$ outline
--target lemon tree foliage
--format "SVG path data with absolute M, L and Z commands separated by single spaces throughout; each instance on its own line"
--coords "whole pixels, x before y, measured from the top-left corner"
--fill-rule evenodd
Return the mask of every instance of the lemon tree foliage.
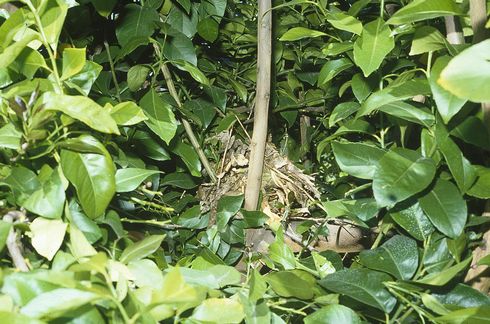
M 288 211 L 296 206 L 281 206 L 286 213 L 274 220 L 262 211 L 242 211 L 243 196 L 236 193 L 222 197 L 210 212 L 202 208 L 198 187 L 210 181 L 202 156 L 219 171 L 222 149 L 216 135 L 226 131 L 246 141 L 256 82 L 257 10 L 255 2 L 228 0 L 25 0 L 10 2 L 0 0 L 0 204 L 1 216 L 17 212 L 18 218 L 0 218 L 0 317 L 4 323 L 345 323 L 486 322 L 490 314 L 490 298 L 463 281 L 475 247 L 479 245 L 487 220 L 482 216 L 490 185 L 488 124 L 481 112 L 480 103 L 490 101 L 489 62 L 490 40 L 473 45 L 468 0 L 394 1 L 345 0 L 337 1 L 273 1 L 273 83 L 270 104 L 270 139 L 281 152 L 308 173 L 314 174 L 322 196 L 296 226 L 301 252 L 291 249 Z M 314 251 L 316 241 L 329 236 L 329 223 L 348 222 L 366 232 L 365 250 L 358 252 Z M 261 253 L 250 251 L 245 244 L 246 229 L 268 227 L 276 236 Z M 466 44 L 454 45 L 446 41 L 445 17 L 452 17 L 463 26 Z M 20 245 L 22 258 L 30 271 L 21 272 L 10 248 Z M 15 232 L 20 241 L 7 240 Z

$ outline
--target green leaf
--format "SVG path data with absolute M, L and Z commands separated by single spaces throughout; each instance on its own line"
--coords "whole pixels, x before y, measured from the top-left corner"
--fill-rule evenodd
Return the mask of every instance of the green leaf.
M 394 210 L 390 211 L 390 215 L 393 220 L 404 229 L 417 240 L 422 241 L 428 238 L 431 233 L 435 230 L 432 224 L 423 211 L 418 202 L 416 202 L 409 206 L 398 211 Z
M 117 3 L 117 0 L 90 0 L 90 1 L 96 10 L 98 14 L 102 16 L 107 18 Z
M 203 128 L 207 128 L 211 123 L 216 115 L 216 112 L 214 108 L 214 105 L 200 98 L 192 100 L 187 100 L 184 104 L 184 108 L 189 110 L 198 117 L 201 123 Z
M 414 35 L 411 48 L 409 55 L 417 55 L 429 52 L 433 52 L 446 47 L 446 40 L 444 36 L 440 33 L 438 29 L 430 26 L 422 26 L 417 28 Z
M 173 6 L 168 14 L 166 21 L 170 26 L 185 36 L 190 40 L 196 34 L 197 30 L 197 26 L 199 17 L 198 16 L 195 8 L 191 10 L 191 14 L 189 15 L 183 11 L 177 6 Z M 201 2 L 201 6 L 205 5 Z
M 342 12 L 335 13 L 331 13 L 327 14 L 327 21 L 333 26 L 338 29 L 350 32 L 355 34 L 360 35 L 362 31 L 362 23 L 355 18 L 349 15 Z
M 218 228 L 218 230 L 222 231 L 228 223 L 231 218 L 238 213 L 243 203 L 244 199 L 244 195 L 239 195 L 235 196 L 223 196 L 218 202 L 216 214 L 216 221 Z
M 102 144 L 93 137 L 88 135 L 83 135 L 77 139 L 82 143 L 86 143 L 97 147 L 106 154 L 82 153 L 66 150 L 61 150 L 61 164 L 65 177 L 72 183 L 76 190 L 78 198 L 86 214 L 91 218 L 96 218 L 102 215 L 110 202 L 115 192 L 115 169 L 110 155 Z
M 417 95 L 426 95 L 430 94 L 430 89 L 428 83 L 425 79 L 413 79 L 408 81 L 398 82 L 374 93 L 369 96 L 368 99 L 363 102 L 360 109 L 357 114 L 356 117 L 364 116 L 385 105 L 412 98 Z
M 267 284 L 264 278 L 257 269 L 253 269 L 250 277 L 249 292 L 249 296 L 248 296 L 250 301 L 255 302 L 263 298 L 263 297 L 267 290 Z
M 436 321 L 440 323 L 455 324 L 463 324 L 467 323 L 478 324 L 483 324 L 487 323 L 490 316 L 490 306 L 484 306 L 480 307 L 476 307 L 459 309 L 451 312 L 445 315 L 435 318 Z
M 225 265 L 219 265 L 221 264 L 210 267 L 206 271 L 214 277 L 214 281 L 218 287 L 222 288 L 231 285 L 236 285 L 240 284 L 241 276 L 240 272 L 233 267 Z
M 99 75 L 102 70 L 102 66 L 94 62 L 90 61 L 86 61 L 86 63 L 84 67 L 79 73 L 65 81 L 65 84 L 71 88 L 76 89 L 77 91 L 87 97 L 92 88 L 92 87 Z
M 463 261 L 449 268 L 447 268 L 440 272 L 434 272 L 427 275 L 421 279 L 417 280 L 416 282 L 428 285 L 439 286 L 443 286 L 447 284 L 451 280 L 459 273 L 468 267 L 471 262 L 472 258 L 471 256 Z
M 200 36 L 205 40 L 212 43 L 217 39 L 219 32 L 219 26 L 217 22 L 212 18 L 208 17 L 201 20 L 199 22 L 197 26 L 197 31 Z
M 442 71 L 437 83 L 457 97 L 470 100 L 474 102 L 486 102 L 490 101 L 490 91 L 483 91 L 480 89 L 487 89 L 490 82 L 490 39 L 469 47 L 452 59 Z
M 144 37 L 148 37 L 152 35 L 156 27 L 155 22 L 159 21 L 159 16 L 155 9 L 145 7 L 135 4 L 129 4 L 124 7 L 122 15 L 118 20 L 120 22 L 116 29 L 116 36 L 119 42 L 119 44 L 123 46 L 129 43 L 133 38 Z
M 65 48 L 63 51 L 63 66 L 61 80 L 65 80 L 75 75 L 81 71 L 84 67 L 86 63 L 86 52 L 85 48 Z
M 176 60 L 178 61 L 174 61 L 171 63 L 180 69 L 183 70 L 187 72 L 198 82 L 205 85 L 210 85 L 208 78 L 195 66 L 186 61 L 180 60 Z
M 361 73 L 356 73 L 352 78 L 351 83 L 351 87 L 355 97 L 361 103 L 371 94 L 374 88 L 374 86 L 373 81 L 372 83 L 370 79 L 365 78 Z
M 226 111 L 227 97 L 225 90 L 221 88 L 219 88 L 215 86 L 206 86 L 205 85 L 204 90 L 206 94 L 211 100 L 214 104 L 224 112 Z
M 162 242 L 166 235 L 151 235 L 138 242 L 131 245 L 124 250 L 120 256 L 119 261 L 126 264 L 130 262 L 143 259 L 152 254 L 159 248 Z
M 67 224 L 60 220 L 49 220 L 38 217 L 31 223 L 30 228 L 32 234 L 31 243 L 37 253 L 51 261 L 61 246 L 63 242 L 67 227 Z
M 423 157 L 418 152 L 399 148 L 388 152 L 379 160 L 377 169 L 375 173 L 372 186 L 375 199 L 380 207 L 392 207 L 397 203 L 402 201 L 418 193 L 428 187 L 435 175 L 436 169 L 435 163 L 432 159 Z
M 28 79 L 32 79 L 38 70 L 39 68 L 43 68 L 48 69 L 44 57 L 39 52 L 32 49 L 27 46 L 19 55 L 14 62 L 18 67 L 19 72 L 23 74 Z
M 22 133 L 18 131 L 14 125 L 10 123 L 0 128 L 0 147 L 2 148 L 6 148 L 15 150 L 19 150 L 22 136 Z
M 125 169 L 118 169 L 115 176 L 116 180 L 116 192 L 129 192 L 135 190 L 144 180 L 153 175 L 161 172 L 159 171 L 151 170 L 135 168 L 127 168 Z
M 359 110 L 360 106 L 357 102 L 343 102 L 339 104 L 338 104 L 333 110 L 329 118 L 329 126 L 330 128 L 334 126 L 338 122 L 342 121 L 351 115 Z
M 69 116 L 82 122 L 91 128 L 100 132 L 112 134 L 120 134 L 116 123 L 111 116 L 109 111 L 105 109 L 89 98 L 81 96 L 71 96 L 49 92 L 44 94 L 40 100 L 45 110 L 49 110 L 60 111 Z
M 162 180 L 162 184 L 164 185 L 168 185 L 184 189 L 190 189 L 194 188 L 198 185 L 197 184 L 193 178 L 187 173 L 179 172 L 175 172 L 177 173 L 172 173 L 165 176 Z
M 205 300 L 197 307 L 195 309 L 191 318 L 195 320 L 203 322 L 224 323 L 241 323 L 245 315 L 244 310 L 242 304 L 236 300 L 232 299 L 224 298 L 210 298 Z
M 201 176 L 201 163 L 198 155 L 195 151 L 193 147 L 183 142 L 179 141 L 171 151 L 181 157 L 183 161 L 190 171 L 192 176 L 199 177 Z
M 490 169 L 482 166 L 474 166 L 476 173 L 477 177 L 476 181 L 473 185 L 467 192 L 468 195 L 482 199 L 490 199 Z
M 33 171 L 22 166 L 18 166 L 12 168 L 11 172 L 7 178 L 3 181 L 9 186 L 13 193 L 17 204 L 21 205 L 37 190 L 42 186 L 36 175 Z
M 293 27 L 283 34 L 279 39 L 281 41 L 294 41 L 306 38 L 313 38 L 328 35 L 320 31 L 313 30 L 303 27 Z
M 163 53 L 168 60 L 173 61 L 186 61 L 195 66 L 197 66 L 197 58 L 195 48 L 192 40 L 183 34 L 174 34 L 169 43 L 168 40 L 163 50 Z
M 152 131 L 168 144 L 169 144 L 172 139 L 175 135 L 177 128 L 177 123 L 173 112 L 171 106 L 160 97 L 154 89 L 150 89 L 140 101 L 140 105 L 148 118 L 145 122 Z
M 110 112 L 111 116 L 118 125 L 125 126 L 131 126 L 139 123 L 148 119 L 142 110 L 136 103 L 128 101 L 129 102 L 123 102 L 118 104 L 114 107 L 110 106 Z
M 57 219 L 61 218 L 65 201 L 65 190 L 58 169 L 52 170 L 51 171 L 50 177 L 43 181 L 40 188 L 31 194 L 23 204 L 23 207 L 29 211 L 38 215 L 48 218 Z
M 464 157 L 462 152 L 456 144 L 450 137 L 442 123 L 438 123 L 436 126 L 436 140 L 439 149 L 444 156 L 452 175 L 456 182 L 460 190 L 463 194 L 475 183 L 476 177 L 476 172 L 470 162 Z
M 333 323 L 352 324 L 361 324 L 362 322 L 359 316 L 351 309 L 342 305 L 333 304 L 321 308 L 313 313 L 309 315 L 304 318 L 304 324 L 329 324 Z
M 462 232 L 467 219 L 467 208 L 466 203 L 456 186 L 450 182 L 445 180 L 439 179 L 432 191 L 419 199 L 419 203 L 426 214 L 431 221 L 438 230 L 450 238 L 457 238 Z
M 373 179 L 379 160 L 386 154 L 384 150 L 376 146 L 363 143 L 337 142 L 332 142 L 332 147 L 336 161 L 341 170 L 353 176 L 364 179 Z
M 353 66 L 352 61 L 347 58 L 340 58 L 342 59 L 333 60 L 329 61 L 324 65 L 320 71 L 318 78 L 318 85 L 320 86 L 330 81 L 343 71 Z
M 305 300 L 312 299 L 314 295 L 312 288 L 316 281 L 312 275 L 306 272 L 298 270 L 291 270 L 289 271 L 282 271 L 269 273 L 265 278 L 265 279 L 270 285 L 273 290 L 281 297 L 294 297 Z
M 58 40 L 61 33 L 68 10 L 68 6 L 64 1 L 54 0 L 47 0 L 44 9 L 40 15 L 43 32 L 49 44 L 55 53 L 58 45 Z
M 296 259 L 293 252 L 289 246 L 284 242 L 284 235 L 282 227 L 277 230 L 275 240 L 269 247 L 269 256 L 271 260 L 278 264 L 282 265 L 283 268 L 287 270 L 294 269 L 296 265 Z
M 450 16 L 461 15 L 461 11 L 453 0 L 433 0 L 429 1 L 423 0 L 415 0 L 397 11 L 387 22 L 389 24 L 404 24 L 424 20 L 445 16 Z
M 410 280 L 416 271 L 418 266 L 418 249 L 415 241 L 405 236 L 399 235 L 395 235 L 378 248 L 371 250 L 365 250 L 360 253 L 359 257 L 362 264 L 367 267 L 376 270 L 386 272 L 401 280 Z
M 362 303 L 376 308 L 388 313 L 394 308 L 397 302 L 396 298 L 391 295 L 384 287 L 383 282 L 392 280 L 390 276 L 386 274 L 366 269 L 346 269 L 328 275 L 319 282 L 321 286 L 334 292 L 346 295 Z
M 127 77 L 127 81 L 129 90 L 134 92 L 139 90 L 142 86 L 146 80 L 151 70 L 150 68 L 145 65 L 134 65 L 128 70 Z
M 72 199 L 69 203 L 67 208 L 65 208 L 65 215 L 69 222 L 76 225 L 76 226 L 84 235 L 87 239 L 90 244 L 94 243 L 99 240 L 103 236 L 102 231 L 100 227 L 91 219 L 84 214 L 76 200 Z
M 37 318 L 54 319 L 68 312 L 73 311 L 80 307 L 93 302 L 100 298 L 96 293 L 70 288 L 59 288 L 54 290 L 42 293 L 30 301 L 28 304 L 21 308 L 21 314 Z
M 2 252 L 6 244 L 7 240 L 9 234 L 13 224 L 11 222 L 7 222 L 2 220 L 0 220 L 0 252 Z
M 139 287 L 149 287 L 155 289 L 157 289 L 163 286 L 164 278 L 162 272 L 154 262 L 150 260 L 146 259 L 141 260 L 133 261 L 128 264 L 128 268 L 131 273 L 134 277 L 134 283 Z
M 2 50 L 0 54 L 0 68 L 4 68 L 9 67 L 23 51 L 29 43 L 38 38 L 36 34 L 28 34 L 21 39 L 13 43 L 13 44 Z
M 385 58 L 393 49 L 395 46 L 394 39 L 391 34 L 391 30 L 381 18 L 380 18 L 365 25 L 360 37 L 356 41 L 354 45 L 354 60 L 357 66 L 361 68 L 366 77 L 378 69 Z
M 450 92 L 444 89 L 437 81 L 440 77 L 442 71 L 448 64 L 451 58 L 447 56 L 443 56 L 438 58 L 437 58 L 431 70 L 431 74 L 429 80 L 430 87 L 432 91 L 433 97 L 436 103 L 437 110 L 441 116 L 443 121 L 447 124 L 451 119 L 454 116 L 459 112 L 466 102 L 466 99 L 462 99 L 456 96 Z
M 404 102 L 398 101 L 379 107 L 378 110 L 380 111 L 407 121 L 419 124 L 428 128 L 434 124 L 435 120 L 434 116 L 429 110 L 424 107 L 418 107 L 413 104 L 411 104 Z

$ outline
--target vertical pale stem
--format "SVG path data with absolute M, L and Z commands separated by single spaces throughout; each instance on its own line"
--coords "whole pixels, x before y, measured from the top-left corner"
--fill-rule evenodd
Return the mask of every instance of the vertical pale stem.
M 245 208 L 248 210 L 255 210 L 257 206 L 261 187 L 265 150 L 267 138 L 268 116 L 268 112 L 270 96 L 271 71 L 272 41 L 271 22 L 272 18 L 271 11 L 271 0 L 258 0 L 258 52 L 257 73 L 256 96 L 256 101 L 254 109 L 254 125 L 252 138 L 250 146 L 250 154 L 247 184 L 245 192 Z

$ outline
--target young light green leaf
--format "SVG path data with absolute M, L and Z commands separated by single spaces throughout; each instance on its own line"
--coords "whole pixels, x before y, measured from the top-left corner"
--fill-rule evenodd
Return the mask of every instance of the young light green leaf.
M 82 232 L 74 223 L 70 223 L 70 243 L 69 247 L 71 252 L 76 259 L 92 256 L 97 254 L 97 252 L 90 243 Z
M 345 119 L 350 116 L 354 113 L 358 111 L 360 107 L 359 103 L 355 102 L 343 102 L 339 104 L 333 109 L 333 110 L 329 118 L 329 127 L 332 127 L 337 123 Z
M 44 35 L 45 35 L 47 41 L 55 53 L 57 51 L 58 41 L 59 37 L 61 33 L 68 10 L 68 5 L 63 1 L 47 1 L 43 11 L 42 12 L 40 17 Z
M 128 101 L 129 102 L 124 102 L 120 103 L 115 106 L 110 106 L 109 109 L 111 116 L 118 125 L 125 126 L 131 126 L 139 123 L 148 119 L 142 110 L 136 103 Z
M 429 110 L 424 107 L 418 107 L 412 104 L 406 102 L 398 101 L 379 107 L 378 110 L 380 111 L 407 121 L 419 124 L 428 128 L 434 124 L 435 120 L 434 116 Z
M 320 71 L 318 78 L 318 85 L 320 86 L 330 81 L 343 71 L 354 65 L 348 58 L 342 58 L 326 62 Z
M 161 98 L 153 88 L 140 100 L 140 105 L 148 118 L 145 122 L 152 131 L 168 144 L 175 134 L 177 129 L 177 122 L 170 105 Z
M 474 102 L 490 102 L 490 39 L 474 45 L 465 50 L 452 59 L 442 71 L 437 83 L 457 97 L 470 100 Z
M 58 169 L 51 170 L 51 175 L 41 183 L 41 187 L 30 195 L 23 204 L 23 207 L 29 211 L 45 218 L 57 219 L 61 218 L 65 201 L 65 189 Z
M 355 18 L 349 15 L 342 12 L 338 12 L 332 13 L 327 14 L 327 21 L 333 26 L 338 29 L 350 32 L 355 34 L 360 35 L 362 31 L 362 23 Z
M 242 304 L 238 301 L 233 299 L 225 298 L 209 298 L 201 303 L 198 307 L 196 307 L 191 318 L 195 320 L 203 322 L 224 323 L 241 323 L 245 315 L 244 310 Z
M 375 146 L 364 143 L 336 142 L 332 142 L 332 147 L 335 157 L 337 163 L 342 170 L 356 177 L 364 179 L 372 179 L 376 170 L 378 162 L 386 152 L 384 150 Z
M 434 161 L 428 158 L 422 157 L 418 152 L 399 148 L 388 152 L 380 159 L 373 180 L 373 191 L 375 199 L 380 207 L 392 207 L 397 203 L 402 201 L 418 193 L 429 186 L 436 173 L 436 167 Z
M 313 38 L 328 35 L 323 32 L 318 31 L 309 29 L 304 27 L 293 27 L 283 34 L 279 40 L 282 41 L 294 41 L 306 38 Z
M 49 220 L 38 217 L 31 223 L 30 228 L 32 234 L 31 243 L 37 253 L 51 261 L 61 246 L 63 242 L 67 227 L 67 224 L 60 220 Z
M 77 195 L 84 211 L 91 218 L 96 218 L 102 215 L 110 202 L 115 192 L 115 168 L 111 157 L 103 145 L 93 137 L 88 135 L 83 135 L 77 140 L 96 146 L 106 154 L 82 153 L 66 150 L 61 150 L 61 165 L 65 176 L 73 185 L 77 191 Z
M 296 265 L 296 259 L 293 252 L 289 246 L 284 242 L 284 234 L 281 226 L 277 231 L 275 240 L 269 247 L 269 257 L 276 263 L 281 265 L 286 270 L 294 269 Z
M 10 149 L 19 150 L 22 136 L 22 133 L 16 129 L 16 128 L 13 124 L 9 123 L 0 128 L 0 147 L 2 148 L 6 148 Z
M 146 80 L 151 70 L 148 66 L 144 65 L 134 65 L 128 70 L 127 77 L 127 81 L 129 90 L 134 92 L 139 90 L 142 86 Z
M 426 195 L 420 198 L 419 202 L 422 208 L 428 217 L 437 229 L 450 238 L 457 238 L 462 232 L 467 219 L 467 208 L 466 203 L 456 186 L 450 182 L 446 180 L 439 179 L 436 183 L 435 187 Z
M 61 80 L 65 80 L 75 75 L 80 72 L 84 68 L 86 61 L 86 52 L 85 48 L 65 48 L 63 51 L 63 66 Z
M 433 52 L 446 47 L 446 40 L 439 30 L 433 27 L 429 26 L 422 26 L 417 28 L 413 38 L 411 49 L 409 55 L 417 55 L 429 52 Z
M 389 275 L 382 273 L 366 269 L 349 269 L 335 272 L 320 280 L 320 285 L 329 290 L 338 293 L 346 295 L 358 301 L 386 312 L 390 312 L 395 306 L 397 302 L 396 298 L 391 295 L 385 288 L 382 282 L 391 281 L 392 279 Z
M 271 287 L 279 296 L 286 297 L 294 297 L 306 300 L 310 299 L 314 296 L 312 287 L 316 284 L 315 278 L 309 273 L 299 270 L 290 270 L 286 271 L 282 271 L 269 273 L 265 278 Z
M 421 279 L 417 280 L 418 283 L 427 284 L 425 285 L 441 286 L 445 285 L 459 273 L 468 267 L 471 262 L 472 258 L 471 256 L 463 261 L 455 265 L 440 272 L 434 272 L 427 275 Z
M 415 241 L 405 236 L 399 235 L 395 235 L 378 248 L 371 250 L 362 251 L 359 256 L 361 263 L 365 266 L 372 269 L 388 273 L 401 280 L 410 280 L 416 271 L 418 266 L 418 249 Z
M 380 18 L 365 25 L 360 37 L 356 41 L 354 45 L 354 60 L 357 66 L 361 68 L 366 77 L 378 69 L 386 56 L 392 51 L 395 46 L 394 39 L 391 34 L 391 30 L 381 18 Z
M 147 237 L 142 240 L 127 247 L 122 253 L 119 260 L 123 263 L 127 263 L 145 258 L 155 252 L 160 246 L 162 242 L 166 235 L 152 235 Z
M 321 308 L 313 313 L 309 315 L 304 318 L 304 324 L 327 324 L 331 323 L 354 324 L 361 324 L 362 322 L 359 316 L 351 309 L 345 306 L 336 304 L 332 304 Z
M 468 323 L 479 323 L 483 324 L 487 322 L 490 317 L 490 306 L 482 306 L 478 307 L 465 308 L 456 310 L 449 313 L 439 317 L 434 319 L 439 323 L 463 324 Z
M 432 0 L 428 1 L 424 0 L 416 0 L 404 6 L 393 15 L 387 22 L 389 24 L 393 24 L 398 25 L 445 16 L 453 16 L 462 14 L 456 3 L 452 0 Z
M 81 96 L 72 96 L 47 92 L 42 97 L 40 100 L 45 110 L 51 110 L 60 111 L 73 118 L 82 122 L 93 129 L 103 133 L 116 134 L 120 134 L 116 123 L 111 116 L 109 111 L 105 109 L 89 98 Z
M 153 175 L 161 172 L 159 171 L 151 170 L 135 168 L 127 168 L 125 169 L 118 169 L 115 176 L 116 186 L 116 192 L 129 192 L 135 190 L 144 180 Z

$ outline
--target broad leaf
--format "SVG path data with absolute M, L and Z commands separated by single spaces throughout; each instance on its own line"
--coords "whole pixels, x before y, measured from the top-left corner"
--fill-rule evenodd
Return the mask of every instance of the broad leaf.
M 328 324 L 332 323 L 353 324 L 361 324 L 362 322 L 359 316 L 351 309 L 343 305 L 333 304 L 324 307 L 305 317 L 303 322 L 306 324 Z
M 186 61 L 181 60 L 177 60 L 172 62 L 176 67 L 189 73 L 196 81 L 205 85 L 210 85 L 210 83 L 206 76 L 205 77 L 204 73 L 199 70 L 199 68 L 193 65 Z
M 166 235 L 151 235 L 138 242 L 131 245 L 124 250 L 121 255 L 119 259 L 122 263 L 128 263 L 133 261 L 140 260 L 154 253 L 160 246 L 162 242 Z
M 428 109 L 420 107 L 420 108 L 412 104 L 405 102 L 397 101 L 392 103 L 378 107 L 378 110 L 385 113 L 399 118 L 411 122 L 419 124 L 428 128 L 434 124 L 435 120 L 434 115 Z
M 458 97 L 476 102 L 490 102 L 490 91 L 488 91 L 490 82 L 490 40 L 486 40 L 465 50 L 451 60 L 448 64 L 442 71 L 438 80 L 438 84 L 453 94 Z
M 173 112 L 170 105 L 159 96 L 155 90 L 151 89 L 140 101 L 140 105 L 148 118 L 145 122 L 152 131 L 168 144 L 175 134 L 177 129 L 177 123 Z
M 201 322 L 228 323 L 240 323 L 245 316 L 243 307 L 241 303 L 236 300 L 232 299 L 224 298 L 209 298 L 201 303 L 194 311 L 191 318 Z
M 462 324 L 469 323 L 482 324 L 487 323 L 490 316 L 490 306 L 483 306 L 479 307 L 466 308 L 455 310 L 449 313 L 439 317 L 435 318 L 436 321 L 441 323 Z
M 71 77 L 80 72 L 84 68 L 86 61 L 86 54 L 85 48 L 66 48 L 63 52 L 63 68 L 62 73 L 61 80 L 65 80 Z
M 467 219 L 467 208 L 466 203 L 456 186 L 450 182 L 446 180 L 439 179 L 433 189 L 426 195 L 420 198 L 419 201 L 422 208 L 435 227 L 444 234 L 451 238 L 457 238 L 462 232 Z
M 13 124 L 10 123 L 0 128 L 0 148 L 5 148 L 17 150 L 20 149 L 22 134 L 23 133 L 19 132 Z
M 442 286 L 447 284 L 451 280 L 459 273 L 468 267 L 471 262 L 472 258 L 471 256 L 463 261 L 451 267 L 447 268 L 440 272 L 431 273 L 420 279 L 416 281 L 419 283 L 436 286 Z
M 396 298 L 391 295 L 384 287 L 383 282 L 392 280 L 390 276 L 386 274 L 366 269 L 349 269 L 339 271 L 332 274 L 328 275 L 319 282 L 321 286 L 334 292 L 346 295 L 360 302 L 389 313 L 395 306 L 397 302 Z
M 482 166 L 474 166 L 477 177 L 476 181 L 471 188 L 467 192 L 468 195 L 482 199 L 490 199 L 490 169 Z
M 390 215 L 393 220 L 417 240 L 422 241 L 428 238 L 431 233 L 435 230 L 434 227 L 423 211 L 418 202 L 416 202 L 408 207 L 404 206 L 401 206 L 399 211 L 396 210 L 390 211 Z
M 373 182 L 373 190 L 374 196 L 380 207 L 392 207 L 397 203 L 402 201 L 418 193 L 428 187 L 435 175 L 436 169 L 435 162 L 431 159 L 423 157 L 417 152 L 399 148 L 388 152 L 379 160 L 378 167 L 374 175 Z
M 228 223 L 231 218 L 239 211 L 243 203 L 244 199 L 244 195 L 238 195 L 236 196 L 223 196 L 218 202 L 216 216 L 216 221 L 219 231 L 223 230 Z
M 270 284 L 271 288 L 280 296 L 285 297 L 294 297 L 307 300 L 313 298 L 313 293 L 312 286 L 315 285 L 315 278 L 310 274 L 306 272 L 298 270 L 292 270 L 288 271 L 284 271 L 274 272 L 269 274 L 265 277 L 266 281 Z
M 118 104 L 114 107 L 110 106 L 110 112 L 111 116 L 118 125 L 125 126 L 129 126 L 137 124 L 148 119 L 145 115 L 140 107 L 133 102 L 127 101 L 129 102 L 123 102 Z
M 329 127 L 333 127 L 338 122 L 342 121 L 353 114 L 359 110 L 360 106 L 357 102 L 342 102 L 335 107 L 331 114 L 329 118 Z
M 387 24 L 404 24 L 424 20 L 446 16 L 460 15 L 461 11 L 453 0 L 432 0 L 428 1 L 424 0 L 416 0 L 398 10 L 388 21 Z
M 331 13 L 327 15 L 327 21 L 333 26 L 338 29 L 350 32 L 355 34 L 360 35 L 362 31 L 362 23 L 355 18 L 349 15 L 342 12 L 335 13 Z
M 134 4 L 129 4 L 124 7 L 123 13 L 119 18 L 121 22 L 116 29 L 116 36 L 120 44 L 124 46 L 129 43 L 132 38 L 143 37 L 148 37 L 152 35 L 155 29 L 155 22 L 159 20 L 159 15 L 154 9 Z
M 393 36 L 391 34 L 391 30 L 382 19 L 378 19 L 365 25 L 360 37 L 356 41 L 354 45 L 354 60 L 357 66 L 361 68 L 366 77 L 379 68 L 384 59 L 393 49 L 395 45 Z
M 378 147 L 364 143 L 334 142 L 332 142 L 332 147 L 337 163 L 341 169 L 353 176 L 364 179 L 372 179 L 375 173 L 378 162 L 386 152 L 384 150 Z
M 61 220 L 49 220 L 38 217 L 31 223 L 30 228 L 32 235 L 31 242 L 36 252 L 51 261 L 61 246 L 67 229 L 67 224 L 62 222 Z
M 318 77 L 318 86 L 322 85 L 330 81 L 343 71 L 353 66 L 352 61 L 346 58 L 340 58 L 342 59 L 328 61 L 322 68 Z
M 151 69 L 145 65 L 136 65 L 131 67 L 128 71 L 127 76 L 127 81 L 129 90 L 134 92 L 139 90 L 143 85 L 147 78 L 149 73 L 150 73 Z
M 430 26 L 422 26 L 416 30 L 412 43 L 411 51 L 410 51 L 409 55 L 417 55 L 429 52 L 433 52 L 446 47 L 446 40 L 444 36 L 440 33 L 438 29 Z
M 280 41 L 294 41 L 299 40 L 305 38 L 309 38 L 316 37 L 324 36 L 328 35 L 320 31 L 313 30 L 303 27 L 295 27 L 290 29 L 285 33 L 281 36 Z
M 115 168 L 109 153 L 106 150 L 104 146 L 93 137 L 87 135 L 83 135 L 77 139 L 81 142 L 89 144 L 98 147 L 105 154 L 86 153 L 82 153 L 66 150 L 61 150 L 61 164 L 65 177 L 72 183 L 75 188 L 82 207 L 86 214 L 91 218 L 96 218 L 102 215 L 110 202 L 115 192 Z
M 415 241 L 405 236 L 397 235 L 388 240 L 380 247 L 373 250 L 366 250 L 361 252 L 359 256 L 361 263 L 365 266 L 372 269 L 389 273 L 390 274 L 401 280 L 410 280 L 416 271 L 418 266 L 418 249 Z
M 41 182 L 41 187 L 30 195 L 23 204 L 23 207 L 35 214 L 48 218 L 57 219 L 61 218 L 65 201 L 65 192 L 61 177 L 58 169 L 50 171 L 50 175 L 48 178 Z
M 116 192 L 129 192 L 135 190 L 144 180 L 153 175 L 161 172 L 159 171 L 149 170 L 145 169 L 131 168 L 124 169 L 118 169 L 115 176 L 116 186 Z

